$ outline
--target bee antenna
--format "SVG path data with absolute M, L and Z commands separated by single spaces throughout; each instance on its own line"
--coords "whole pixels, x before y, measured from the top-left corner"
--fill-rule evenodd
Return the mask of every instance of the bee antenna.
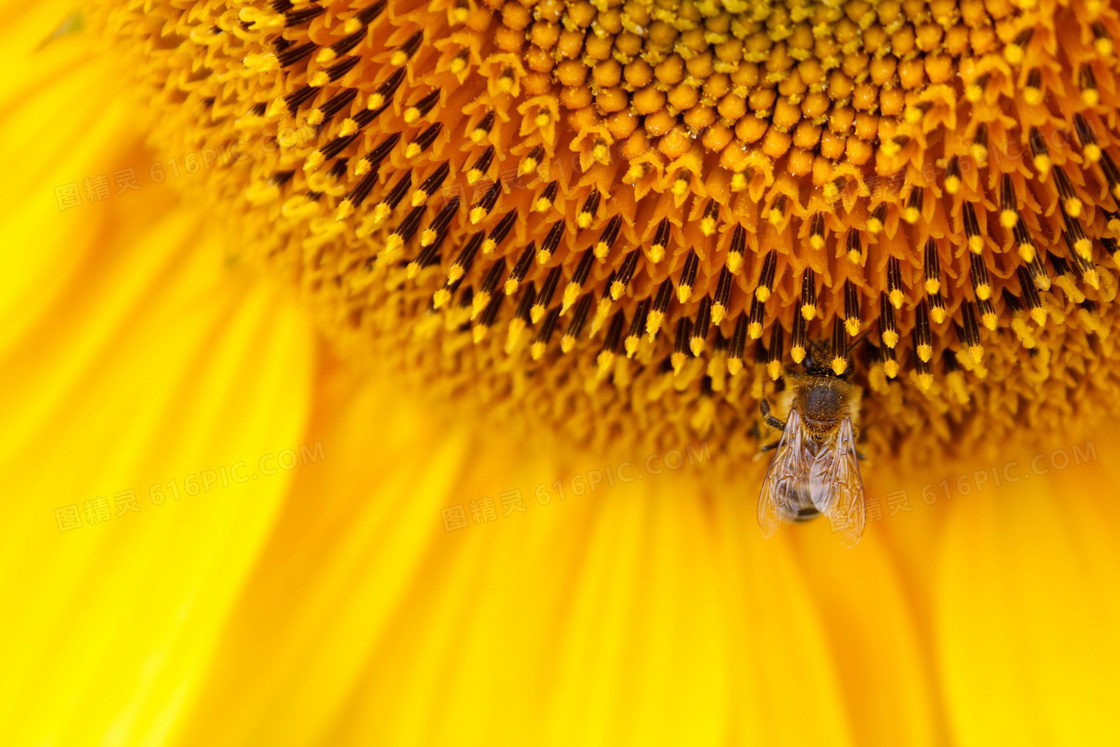
M 865 341 L 869 335 L 871 330 L 867 329 L 858 336 L 848 348 L 849 357 L 855 352 L 859 345 Z

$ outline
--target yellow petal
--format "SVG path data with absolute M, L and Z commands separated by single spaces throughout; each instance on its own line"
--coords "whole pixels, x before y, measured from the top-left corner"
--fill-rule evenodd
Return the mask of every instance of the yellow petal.
M 1115 734 L 1116 673 L 1120 665 L 1120 553 L 1115 540 L 1120 529 L 1120 513 L 1113 498 L 1120 470 L 1112 458 L 1120 444 L 1115 437 L 1097 437 L 1092 448 L 1079 441 L 1081 453 L 1096 460 L 1075 464 L 1078 452 L 1073 445 L 1018 459 L 1008 473 L 1020 481 L 974 494 L 954 505 L 937 568 L 935 631 L 953 743 L 962 745 L 1019 744 L 1107 744 Z
M 403 403 L 390 389 L 340 392 L 331 384 L 315 430 L 334 448 L 324 470 L 304 471 L 228 633 L 184 744 L 304 743 L 474 743 L 484 740 L 588 744 L 729 741 L 825 740 L 844 744 L 848 726 L 821 619 L 806 594 L 790 548 L 761 544 L 753 531 L 753 503 L 717 520 L 695 488 L 702 463 L 673 472 L 634 455 L 618 480 L 618 462 L 611 462 L 612 488 L 602 458 L 562 461 L 497 435 L 480 444 L 466 424 L 450 425 L 419 405 Z M 440 509 L 462 506 L 468 526 L 445 533 Z M 495 516 L 472 518 L 471 501 L 493 498 Z M 519 490 L 525 511 L 503 511 L 502 495 Z M 369 422 L 394 437 L 369 448 Z M 801 718 L 802 700 L 787 697 L 792 689 L 813 703 L 814 719 Z M 506 708 L 479 707 L 496 696 Z
M 165 744 L 180 727 L 234 599 L 294 474 L 269 462 L 303 442 L 314 354 L 309 327 L 284 293 L 228 263 L 223 236 L 204 232 L 205 217 L 177 205 L 173 189 L 151 187 L 58 215 L 51 187 L 57 175 L 80 177 L 108 167 L 152 162 L 128 128 L 118 128 L 112 96 L 94 97 L 87 90 L 69 100 L 69 122 L 54 131 L 41 121 L 38 131 L 74 138 L 27 174 L 14 206 L 3 215 L 4 279 L 0 287 L 0 309 L 23 311 L 0 339 L 0 412 L 0 479 L 11 496 L 0 554 L 0 601 L 6 611 L 0 653 L 6 662 L 0 684 L 0 728 L 10 744 Z M 29 120 L 50 108 L 41 103 L 4 121 L 5 131 L 35 131 Z M 85 67 L 48 84 L 64 94 L 89 83 Z M 45 69 L 71 39 L 58 39 L 43 52 Z M 80 525 L 68 522 L 72 506 Z M 112 91 L 104 79 L 95 90 Z M 97 505 L 105 498 L 108 518 Z

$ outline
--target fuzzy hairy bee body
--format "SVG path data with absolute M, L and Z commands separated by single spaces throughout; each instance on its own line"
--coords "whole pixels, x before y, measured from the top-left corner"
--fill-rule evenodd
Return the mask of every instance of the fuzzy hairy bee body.
M 763 536 L 770 536 L 781 523 L 798 523 L 808 521 L 822 514 L 828 517 L 833 528 L 850 547 L 859 542 L 864 526 L 863 490 L 855 444 L 861 392 L 842 378 L 815 370 L 805 373 L 787 371 L 783 377 L 785 387 L 773 412 L 765 399 L 760 403 L 764 422 L 781 433 L 774 456 L 759 497 L 758 518 Z

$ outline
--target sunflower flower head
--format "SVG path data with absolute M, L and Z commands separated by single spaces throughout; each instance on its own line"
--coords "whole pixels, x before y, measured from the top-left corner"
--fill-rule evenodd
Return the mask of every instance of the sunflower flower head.
M 316 310 L 322 327 L 355 362 L 393 361 L 445 393 L 465 394 L 491 412 L 552 424 L 589 443 L 639 439 L 683 443 L 701 434 L 727 453 L 754 454 L 759 400 L 785 368 L 816 354 L 860 384 L 870 452 L 918 458 L 969 451 L 1026 429 L 1066 428 L 1113 388 L 1120 184 L 1116 102 L 1120 17 L 1109 3 L 1008 0 L 846 2 L 431 0 L 223 2 L 150 1 L 110 3 L 101 17 L 129 51 L 128 69 L 148 100 L 155 140 L 164 152 L 194 154 L 201 173 L 188 183 L 236 231 L 245 258 L 292 279 Z

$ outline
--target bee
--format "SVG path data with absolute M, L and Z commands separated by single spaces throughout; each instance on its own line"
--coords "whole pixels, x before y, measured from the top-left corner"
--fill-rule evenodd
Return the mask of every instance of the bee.
M 856 449 L 857 425 L 862 394 L 858 388 L 831 370 L 805 361 L 809 364 L 803 374 L 787 369 L 782 378 L 786 384 L 773 411 L 765 397 L 759 402 L 763 420 L 782 434 L 777 444 L 764 447 L 763 451 L 776 449 L 761 490 L 757 511 L 759 526 L 764 537 L 770 537 L 782 523 L 805 522 L 823 513 L 846 546 L 853 547 L 859 542 L 865 526 L 864 492 L 858 462 L 861 456 Z M 787 413 L 784 423 L 775 413 Z

